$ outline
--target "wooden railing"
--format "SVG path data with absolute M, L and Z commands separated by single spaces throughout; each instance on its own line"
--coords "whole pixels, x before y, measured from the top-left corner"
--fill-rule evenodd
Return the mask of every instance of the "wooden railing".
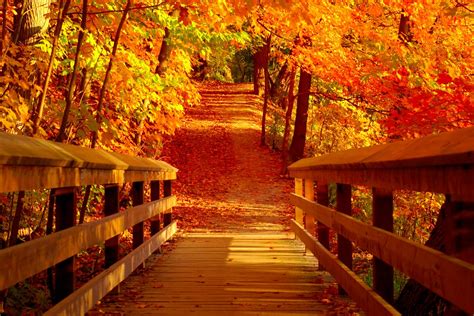
M 474 127 L 413 140 L 335 153 L 313 158 L 302 159 L 289 167 L 289 174 L 295 178 L 295 193 L 291 197 L 291 203 L 297 207 L 292 227 L 296 234 L 313 253 L 325 269 L 333 275 L 341 287 L 370 315 L 393 315 L 398 313 L 391 304 L 393 300 L 393 267 L 400 271 L 469 314 L 474 314 Z M 398 189 L 446 194 L 446 220 L 448 233 L 445 239 L 447 253 L 443 253 L 418 243 L 407 240 L 393 233 L 393 191 Z M 366 224 L 351 217 L 351 185 L 359 185 L 372 188 L 373 198 L 373 225 Z M 373 254 L 373 289 L 368 286 L 352 271 L 352 243 Z M 336 211 L 328 207 L 328 183 L 336 183 Z M 337 233 L 337 257 L 329 251 L 329 228 Z
M 9 192 L 39 189 L 54 189 L 56 232 L 50 235 L 0 250 L 0 291 L 7 288 L 50 267 L 55 267 L 55 301 L 60 302 L 45 314 L 50 315 L 70 315 L 83 314 L 99 300 L 118 285 L 176 232 L 177 227 L 171 213 L 176 201 L 171 189 L 171 183 L 176 177 L 177 169 L 164 162 L 149 159 L 128 156 L 21 136 L 2 134 L 0 136 L 0 192 Z M 76 200 L 77 190 L 84 185 L 105 185 L 104 219 L 75 226 L 76 220 Z M 77 290 L 75 289 L 74 256 L 79 252 L 89 247 L 105 243 L 105 270 Z M 133 226 L 133 251 L 119 260 L 119 234 Z M 130 181 L 133 207 L 119 213 L 119 185 Z M 151 219 L 151 238 L 144 242 L 144 228 L 143 221 Z M 151 201 L 144 204 L 144 182 L 149 182 Z M 163 182 L 163 198 L 160 197 L 160 186 Z

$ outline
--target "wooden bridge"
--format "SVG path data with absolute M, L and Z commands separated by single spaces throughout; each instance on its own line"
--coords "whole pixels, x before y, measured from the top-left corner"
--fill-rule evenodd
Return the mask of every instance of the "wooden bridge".
M 162 254 L 158 253 L 161 246 L 178 232 L 177 222 L 171 217 L 177 199 L 172 193 L 172 181 L 176 179 L 177 170 L 166 162 L 127 156 L 20 136 L 0 134 L 0 192 L 43 189 L 54 189 L 56 213 L 56 233 L 0 251 L 0 289 L 5 289 L 51 267 L 55 268 L 57 303 L 46 315 L 81 315 L 94 308 L 95 312 L 134 314 L 185 314 L 193 312 L 204 314 L 324 314 L 330 312 L 318 295 L 323 289 L 322 281 L 334 277 L 340 286 L 368 315 L 395 315 L 399 313 L 393 308 L 393 268 L 397 269 L 469 314 L 474 312 L 474 127 L 415 140 L 347 151 L 299 161 L 290 167 L 290 175 L 295 178 L 295 194 L 287 197 L 296 208 L 292 228 L 294 233 L 181 233 Z M 393 234 L 393 189 L 444 193 L 447 197 L 446 219 L 450 229 L 446 237 L 446 254 Z M 93 184 L 105 186 L 104 218 L 97 221 L 76 225 L 76 192 L 80 187 Z M 75 255 L 86 248 L 105 243 L 106 270 L 79 288 L 75 286 Z M 373 225 L 365 224 L 351 217 L 351 185 L 362 185 L 373 189 Z M 351 271 L 353 243 L 374 255 L 374 287 L 370 288 Z M 133 251 L 122 258 L 118 258 L 119 234 L 133 226 Z M 131 182 L 133 207 L 119 213 L 119 185 Z M 122 283 L 122 288 L 137 289 L 136 297 L 125 297 L 120 294 L 105 296 Z M 337 183 L 336 210 L 329 208 L 328 183 Z M 329 229 L 338 233 L 337 256 L 329 250 Z M 145 240 L 144 221 L 150 221 L 150 238 Z M 144 185 L 150 186 L 150 202 L 144 199 Z M 315 257 L 306 255 L 306 250 L 311 251 Z M 139 273 L 133 273 L 138 267 L 142 267 Z

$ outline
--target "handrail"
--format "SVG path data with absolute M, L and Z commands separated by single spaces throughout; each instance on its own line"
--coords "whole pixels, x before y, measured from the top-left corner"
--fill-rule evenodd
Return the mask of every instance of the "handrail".
M 139 181 L 162 180 L 176 180 L 177 169 L 165 162 L 146 158 L 136 157 L 107 152 L 100 149 L 93 149 L 23 136 L 0 133 L 0 192 L 9 192 L 23 190 L 29 190 L 41 188 L 56 188 L 94 184 L 119 183 Z
M 105 295 L 121 282 L 160 246 L 174 235 L 177 230 L 176 221 L 172 220 L 172 208 L 176 203 L 176 198 L 172 193 L 171 181 L 176 179 L 177 169 L 162 161 L 111 153 L 98 149 L 93 149 L 59 143 L 23 136 L 0 133 L 0 192 L 27 191 L 37 189 L 53 189 L 56 217 L 56 232 L 50 235 L 0 250 L 0 291 L 50 267 L 55 266 L 56 272 L 56 295 L 53 299 L 57 304 L 49 314 L 55 314 L 60 311 L 76 314 L 83 314 Z M 108 269 L 75 292 L 74 255 L 91 246 L 105 242 L 105 264 Z M 87 185 L 105 185 L 103 219 L 75 226 L 78 188 Z M 119 234 L 133 226 L 133 251 L 119 261 Z M 119 185 L 130 181 L 133 207 L 119 213 Z M 147 242 L 144 238 L 144 220 L 151 220 L 151 237 Z M 144 203 L 144 182 L 150 182 L 150 202 Z
M 379 301 L 382 296 L 389 304 L 393 301 L 393 266 L 468 313 L 474 313 L 474 247 L 470 241 L 474 239 L 474 228 L 464 221 L 474 216 L 474 127 L 412 140 L 340 152 L 301 160 L 289 166 L 289 175 L 295 178 L 295 191 L 290 200 L 297 210 L 292 226 L 296 234 L 319 259 L 328 271 L 334 271 L 336 279 L 370 315 L 376 307 L 383 308 Z M 445 241 L 448 255 L 393 234 L 393 193 L 395 189 L 444 193 L 447 197 L 444 208 L 450 231 Z M 365 296 L 355 295 L 354 288 L 360 289 L 360 280 L 350 273 L 343 273 L 337 266 L 342 262 L 350 270 L 352 265 L 352 242 L 374 255 L 374 292 L 367 292 Z M 361 222 L 351 217 L 351 185 L 364 185 L 373 189 L 373 226 Z M 328 229 L 333 229 L 338 235 L 338 258 L 332 258 L 324 253 L 329 249 Z M 336 183 L 336 212 L 328 207 L 328 183 Z M 388 307 L 383 314 L 397 314 Z M 316 198 L 313 190 L 316 183 Z M 317 235 L 319 242 L 312 237 Z M 317 220 L 317 230 L 314 224 Z

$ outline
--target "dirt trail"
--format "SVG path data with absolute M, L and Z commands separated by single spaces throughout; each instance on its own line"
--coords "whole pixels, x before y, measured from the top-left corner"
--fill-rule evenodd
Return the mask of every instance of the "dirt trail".
M 261 111 L 261 100 L 250 93 L 252 85 L 219 85 L 205 87 L 201 90 L 202 96 L 201 104 L 187 111 L 185 123 L 165 147 L 163 153 L 163 159 L 168 161 L 180 170 L 174 191 L 178 195 L 179 205 L 175 210 L 176 217 L 180 220 L 180 227 L 188 230 L 199 231 L 237 231 L 241 232 L 270 231 L 288 230 L 288 220 L 293 212 L 287 202 L 292 182 L 279 176 L 281 165 L 278 153 L 259 146 Z

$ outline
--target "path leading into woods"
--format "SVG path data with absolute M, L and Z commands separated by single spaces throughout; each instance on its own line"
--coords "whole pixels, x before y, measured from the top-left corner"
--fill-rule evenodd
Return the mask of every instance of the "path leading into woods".
M 288 228 L 289 219 L 294 212 L 288 203 L 289 193 L 292 189 L 292 181 L 279 177 L 280 164 L 279 155 L 259 146 L 260 99 L 249 93 L 252 87 L 248 85 L 222 85 L 205 87 L 201 91 L 203 97 L 200 105 L 188 110 L 185 123 L 177 132 L 172 141 L 164 147 L 163 158 L 179 168 L 178 179 L 173 187 L 179 202 L 173 213 L 182 231 L 181 236 L 166 246 L 163 253 L 152 256 L 143 270 L 126 280 L 121 286 L 121 294 L 108 296 L 89 314 L 132 315 L 185 315 L 189 314 L 214 315 L 312 315 L 316 314 L 347 315 L 357 310 L 353 303 L 337 297 L 337 288 L 328 274 L 317 271 L 317 262 L 312 255 L 305 255 L 304 246 L 294 239 Z

